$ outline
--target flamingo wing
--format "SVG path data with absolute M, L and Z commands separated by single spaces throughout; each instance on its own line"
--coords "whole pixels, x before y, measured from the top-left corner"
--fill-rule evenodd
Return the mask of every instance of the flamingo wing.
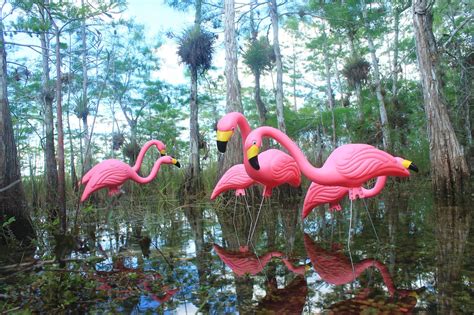
M 344 197 L 348 192 L 348 188 L 340 186 L 327 186 L 318 184 L 313 182 L 308 189 L 305 198 L 303 206 L 303 211 L 302 215 L 303 219 L 316 207 L 323 204 L 328 203 L 332 204 L 336 203 Z
M 249 177 L 247 173 L 243 164 L 237 164 L 228 169 L 218 182 L 215 187 L 211 195 L 211 200 L 215 199 L 218 195 L 226 191 L 233 189 L 237 190 L 238 189 L 245 189 L 257 182 Z
M 409 172 L 391 155 L 370 145 L 360 144 L 355 144 L 353 145 L 348 145 L 344 148 L 340 146 L 341 150 L 335 162 L 335 166 L 339 174 L 349 180 L 353 181 L 353 186 L 359 186 L 364 182 L 374 177 L 386 175 L 387 176 L 408 176 Z
M 87 183 L 80 201 L 84 201 L 92 192 L 107 187 L 114 189 L 123 184 L 126 180 L 130 178 L 130 173 L 131 167 L 126 164 L 122 162 L 119 163 L 115 162 L 109 162 L 108 164 L 104 164 L 99 168 L 95 170 L 90 178 Z
M 270 163 L 271 171 L 273 179 L 281 184 L 287 183 L 295 187 L 299 186 L 301 183 L 301 173 L 299 168 L 293 157 L 279 150 L 274 149 L 270 149 L 260 154 L 260 157 L 263 161 L 267 159 Z

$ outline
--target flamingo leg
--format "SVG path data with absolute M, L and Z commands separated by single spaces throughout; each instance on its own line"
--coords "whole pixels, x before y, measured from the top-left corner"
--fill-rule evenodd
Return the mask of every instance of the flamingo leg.
M 236 226 L 235 221 L 236 212 L 237 202 L 237 197 L 235 197 L 234 209 L 233 214 L 232 221 L 234 229 L 234 233 L 235 232 L 238 244 L 239 248 L 240 246 L 240 242 L 239 237 Z
M 253 223 L 253 218 L 251 213 L 249 204 L 247 200 L 246 195 L 243 196 L 244 198 L 247 210 L 248 216 L 249 214 L 250 222 L 250 227 L 252 227 Z M 248 246 L 248 243 L 247 244 Z
M 353 274 L 353 280 L 357 279 L 356 278 L 355 270 L 352 256 L 350 246 L 351 236 L 352 228 L 353 206 L 353 202 L 351 198 L 350 203 L 350 214 L 349 227 L 347 245 L 348 250 Z
M 377 240 L 378 245 L 380 245 L 381 244 L 375 227 L 369 211 L 368 208 L 367 204 L 365 199 L 363 199 L 364 205 L 370 222 L 372 227 Z
M 251 238 L 252 239 L 255 232 L 259 217 L 261 209 L 262 209 L 263 203 L 265 199 L 265 197 L 262 197 L 262 200 L 259 207 L 255 221 L 254 225 L 251 228 L 247 242 L 247 245 L 251 242 Z

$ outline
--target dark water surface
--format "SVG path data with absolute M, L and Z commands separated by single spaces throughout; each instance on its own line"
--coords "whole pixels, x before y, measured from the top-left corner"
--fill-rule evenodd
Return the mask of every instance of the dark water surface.
M 469 314 L 474 310 L 473 287 L 473 249 L 470 207 L 445 207 L 433 205 L 429 185 L 409 182 L 398 183 L 390 181 L 381 196 L 368 200 L 342 201 L 342 211 L 331 213 L 326 205 L 318 207 L 303 222 L 301 218 L 302 196 L 291 198 L 277 191 L 268 202 L 264 202 L 253 238 L 249 238 L 251 221 L 255 221 L 261 196 L 233 197 L 212 202 L 201 200 L 184 205 L 163 196 L 151 197 L 144 202 L 123 197 L 110 211 L 98 211 L 96 215 L 83 215 L 80 224 L 84 235 L 82 239 L 89 250 L 84 253 L 73 253 L 72 258 L 103 257 L 96 265 L 98 286 L 96 290 L 107 293 L 113 303 L 105 301 L 96 304 L 88 310 L 126 313 L 209 314 L 300 314 Z M 351 239 L 348 243 L 350 208 L 353 214 Z M 135 288 L 129 288 L 133 277 Z

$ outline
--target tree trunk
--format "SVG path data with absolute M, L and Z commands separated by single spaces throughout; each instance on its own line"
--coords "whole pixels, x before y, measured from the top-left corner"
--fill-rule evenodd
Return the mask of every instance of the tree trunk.
M 84 175 L 91 167 L 92 159 L 92 151 L 90 148 L 90 142 L 88 122 L 88 89 L 87 58 L 87 47 L 86 24 L 86 19 L 84 18 L 81 24 L 82 55 L 82 75 L 83 79 L 82 86 L 82 111 L 83 109 L 82 116 L 83 132 L 84 146 L 86 150 L 84 158 L 84 162 L 82 171 Z M 84 10 L 84 0 L 81 0 L 81 5 Z
M 56 110 L 57 116 L 57 132 L 58 141 L 57 145 L 58 159 L 58 202 L 60 209 L 60 217 L 62 234 L 66 232 L 67 226 L 66 201 L 65 184 L 65 170 L 64 147 L 63 120 L 62 122 L 62 76 L 61 67 L 62 59 L 60 51 L 60 30 L 56 25 L 56 46 L 55 50 L 56 58 L 56 96 L 57 106 Z
M 377 58 L 375 48 L 372 37 L 370 33 L 370 26 L 367 15 L 367 8 L 364 0 L 361 2 L 362 6 L 362 12 L 365 24 L 367 34 L 366 37 L 368 44 L 374 71 L 373 72 L 375 88 L 376 88 L 376 94 L 379 105 L 380 120 L 382 129 L 383 143 L 384 150 L 389 150 L 391 147 L 390 132 L 387 114 L 386 110 L 385 101 L 382 92 L 382 86 Z
M 197 69 L 191 69 L 191 88 L 190 111 L 190 152 L 189 165 L 187 170 L 186 183 L 186 192 L 191 195 L 196 194 L 200 185 L 200 170 L 199 147 L 199 128 L 198 121 L 197 80 Z
M 49 52 L 50 48 L 50 44 L 46 32 L 42 32 L 40 35 L 40 39 L 42 51 L 42 97 L 44 108 L 45 144 L 46 184 L 46 204 L 50 212 L 50 218 L 54 220 L 58 214 L 58 173 L 55 153 L 54 136 L 54 127 L 53 108 L 54 92 L 50 82 Z M 40 15 L 46 18 L 47 15 L 43 7 L 39 7 Z M 45 1 L 43 5 L 48 5 L 48 1 Z M 47 23 L 47 21 L 42 22 Z
M 276 87 L 276 108 L 278 127 L 282 132 L 286 133 L 286 127 L 284 117 L 283 90 L 283 71 L 282 58 L 280 50 L 279 39 L 279 24 L 278 9 L 277 5 L 276 0 L 270 0 L 269 3 L 269 8 L 272 26 L 273 38 L 273 46 L 275 55 L 276 73 L 277 78 Z
M 226 88 L 226 112 L 243 112 L 240 89 L 240 85 L 238 77 L 238 69 L 237 65 L 238 61 L 237 54 L 237 45 L 235 31 L 235 5 L 234 0 L 226 0 L 224 4 L 225 50 L 225 66 Z M 233 165 L 242 163 L 242 143 L 240 133 L 236 131 L 232 139 L 233 140 L 228 142 L 226 153 L 221 157 L 218 177 L 220 177 Z
M 362 92 L 362 86 L 360 82 L 355 82 L 355 86 L 356 96 L 358 108 L 358 117 L 357 117 L 359 121 L 362 121 L 363 117 L 363 110 L 362 105 L 363 107 Z M 354 59 L 356 58 L 357 54 L 354 41 L 355 41 L 354 35 L 352 30 L 349 30 L 348 33 L 349 42 L 350 46 L 351 54 Z
M 337 146 L 336 130 L 335 115 L 334 111 L 335 109 L 335 101 L 331 84 L 331 74 L 330 67 L 331 63 L 330 62 L 328 53 L 329 49 L 327 40 L 326 31 L 323 25 L 324 48 L 323 46 L 324 62 L 325 66 L 326 88 L 326 94 L 330 111 L 331 111 L 331 115 L 332 123 L 331 121 L 332 133 L 332 145 L 334 150 Z
M 444 99 L 442 95 L 442 83 L 438 79 L 438 53 L 434 36 L 432 29 L 432 13 L 429 6 L 430 2 L 426 0 L 412 0 L 414 32 L 415 36 L 417 57 L 423 92 L 425 113 L 426 113 L 430 147 L 431 174 L 433 187 L 438 197 L 445 197 L 461 191 L 465 183 L 468 183 L 469 172 L 462 148 L 459 143 L 450 120 Z
M 24 246 L 29 246 L 35 234 L 27 208 L 26 201 L 21 180 L 20 169 L 12 124 L 7 91 L 7 79 L 6 56 L 4 36 L 3 13 L 0 6 L 0 106 L 0 245 L 7 244 L 9 235 L 15 238 Z M 14 216 L 14 221 L 4 227 L 2 225 L 9 221 Z

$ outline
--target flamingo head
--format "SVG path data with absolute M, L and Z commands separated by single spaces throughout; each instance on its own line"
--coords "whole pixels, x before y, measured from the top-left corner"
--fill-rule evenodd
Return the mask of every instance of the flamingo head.
M 217 145 L 218 149 L 221 153 L 225 153 L 227 143 L 231 138 L 234 133 L 235 129 L 238 125 L 238 120 L 242 118 L 242 114 L 237 112 L 231 112 L 222 117 L 217 124 Z
M 165 156 L 166 154 L 166 145 L 162 142 L 158 140 L 150 140 L 143 146 L 145 147 L 155 145 L 158 150 L 159 151 L 161 156 Z
M 262 145 L 262 138 L 260 137 L 248 137 L 245 142 L 244 149 L 246 153 L 249 164 L 256 170 L 259 170 L 260 168 L 258 157 L 259 152 Z
M 418 172 L 418 167 L 412 162 L 408 160 L 407 160 L 397 157 L 397 160 L 405 169 L 415 171 L 413 172 Z
M 172 164 L 179 168 L 181 167 L 180 163 L 175 158 L 171 156 L 165 156 L 161 158 L 163 163 L 166 164 Z
M 161 156 L 166 156 L 166 145 L 160 141 L 159 140 L 155 140 L 155 144 L 160 153 Z

